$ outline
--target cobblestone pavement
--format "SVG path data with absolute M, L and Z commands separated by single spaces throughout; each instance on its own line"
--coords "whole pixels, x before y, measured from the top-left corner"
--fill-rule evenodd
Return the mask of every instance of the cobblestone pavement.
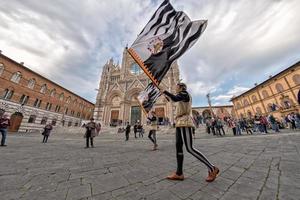
M 221 169 L 221 174 L 214 183 L 206 183 L 207 170 L 204 165 L 185 152 L 184 171 L 186 179 L 180 182 L 169 181 L 164 178 L 176 168 L 176 162 L 174 142 L 174 134 L 158 134 L 159 151 L 151 151 L 152 146 L 147 138 L 139 139 L 130 138 L 128 142 L 123 141 L 123 135 L 111 134 L 104 134 L 95 139 L 96 148 L 84 149 L 84 139 L 80 136 L 52 135 L 49 139 L 49 143 L 41 144 L 41 135 L 8 135 L 8 147 L 0 147 L 0 199 L 27 199 L 56 200 L 97 199 L 101 200 L 112 199 L 118 200 L 159 199 L 168 200 L 187 199 L 191 200 L 206 199 L 212 200 L 217 199 L 225 200 L 256 199 L 280 199 L 284 200 L 295 199 L 300 200 L 300 132 L 266 135 L 214 138 L 201 137 L 195 140 L 195 146 L 201 151 L 216 165 Z

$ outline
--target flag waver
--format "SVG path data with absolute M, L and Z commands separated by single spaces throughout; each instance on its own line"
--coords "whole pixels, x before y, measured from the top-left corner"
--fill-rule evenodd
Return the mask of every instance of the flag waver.
M 139 95 L 137 99 L 146 114 L 151 110 L 154 104 L 161 94 L 160 93 L 158 87 L 160 83 L 170 68 L 171 64 L 182 55 L 191 47 L 194 45 L 206 28 L 207 24 L 207 20 L 203 20 L 191 21 L 189 17 L 182 11 L 176 11 L 168 0 L 164 0 L 164 1 L 155 12 L 148 23 L 146 25 L 128 50 L 128 52 L 145 73 L 152 81 Z
M 197 40 L 206 28 L 207 24 L 206 20 L 191 21 L 185 13 L 181 11 L 176 11 L 170 3 L 169 0 L 165 0 L 156 11 L 130 48 L 128 50 L 129 53 L 157 87 L 169 69 L 172 63 L 188 50 Z

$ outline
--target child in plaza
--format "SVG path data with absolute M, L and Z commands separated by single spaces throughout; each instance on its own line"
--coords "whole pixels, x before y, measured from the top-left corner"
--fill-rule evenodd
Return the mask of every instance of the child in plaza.
M 157 119 L 155 111 L 152 111 L 148 114 L 150 115 L 146 118 L 149 120 L 150 124 L 150 129 L 148 137 L 152 142 L 154 145 L 153 150 L 157 150 L 158 145 L 157 144 L 156 136 L 157 124 Z
M 183 83 L 178 83 L 176 89 L 177 94 L 175 96 L 167 91 L 160 91 L 165 95 L 171 99 L 172 101 L 177 102 L 175 117 L 176 115 L 176 143 L 177 165 L 177 171 L 168 176 L 167 179 L 174 180 L 184 180 L 183 169 L 183 161 L 184 157 L 183 152 L 183 142 L 185 144 L 187 151 L 207 166 L 208 170 L 208 176 L 206 179 L 207 182 L 211 182 L 215 180 L 219 173 L 219 169 L 212 164 L 210 162 L 202 153 L 193 147 L 192 142 L 192 131 L 193 123 L 191 119 L 191 113 L 192 99 L 187 90 L 187 86 Z

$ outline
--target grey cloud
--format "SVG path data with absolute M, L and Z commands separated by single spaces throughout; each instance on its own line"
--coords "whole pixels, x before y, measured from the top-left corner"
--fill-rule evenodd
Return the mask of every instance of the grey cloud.
M 101 68 L 111 56 L 120 61 L 124 47 L 128 42 L 129 46 L 148 20 L 161 1 L 145 0 L 133 1 L 119 0 L 83 1 L 59 0 L 47 1 L 29 0 L 25 1 L 11 0 L 0 2 L 0 26 L 5 28 L 0 28 L 0 37 L 6 39 L 0 42 L 1 50 L 10 54 L 19 53 L 15 58 L 20 59 L 39 72 L 43 73 L 72 90 L 88 97 L 92 102 L 97 92 L 93 90 L 98 84 Z M 296 0 L 283 1 L 267 0 L 184 0 L 171 0 L 177 10 L 184 10 L 193 19 L 208 19 L 208 27 L 195 46 L 179 60 L 183 77 L 190 86 L 199 87 L 192 91 L 198 98 L 203 97 L 206 92 L 215 91 L 229 80 L 243 81 L 245 77 L 252 80 L 261 79 L 261 74 L 266 75 L 282 69 L 297 60 L 300 50 L 300 12 L 300 3 Z

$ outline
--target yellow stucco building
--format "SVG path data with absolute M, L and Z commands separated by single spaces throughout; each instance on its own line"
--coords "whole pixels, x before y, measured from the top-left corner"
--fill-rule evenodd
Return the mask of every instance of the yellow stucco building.
M 232 98 L 231 101 L 233 102 L 236 115 L 239 118 L 246 117 L 252 117 L 256 114 L 263 115 L 273 114 L 275 118 L 276 117 L 280 119 L 290 113 L 295 112 L 299 112 L 300 108 L 299 104 L 299 100 L 300 92 L 299 94 L 300 84 L 300 62 L 298 62 L 293 65 L 282 71 L 274 76 L 270 76 L 270 78 L 259 84 L 255 84 L 255 87 L 245 92 L 238 96 Z

